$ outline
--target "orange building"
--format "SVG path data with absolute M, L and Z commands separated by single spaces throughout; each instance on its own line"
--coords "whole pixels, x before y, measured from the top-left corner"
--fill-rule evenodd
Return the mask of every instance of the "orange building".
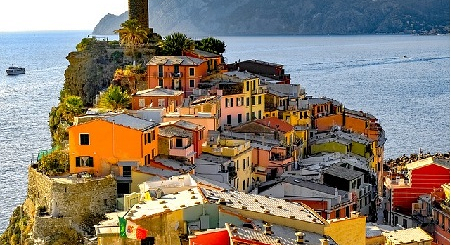
M 114 172 L 116 176 L 124 177 L 123 179 L 131 182 L 131 170 L 136 167 L 145 165 L 158 155 L 158 149 L 157 140 L 158 128 L 156 123 L 124 114 L 120 114 L 96 119 L 80 124 L 72 126 L 68 128 L 69 135 L 70 173 L 77 173 L 86 172 L 98 176 L 104 176 Z
M 201 50 L 192 48 L 193 49 L 185 50 L 181 53 L 185 56 L 187 56 L 201 59 L 206 61 L 208 65 L 208 71 L 210 72 L 212 71 L 225 70 L 225 64 L 222 63 L 223 58 L 222 56 L 217 54 L 208 52 Z
M 208 67 L 208 63 L 201 59 L 185 56 L 154 56 L 147 64 L 147 76 L 148 88 L 154 88 L 158 86 L 169 89 L 184 91 L 185 97 L 187 97 L 192 94 L 194 89 L 197 88 L 200 81 L 203 77 L 207 76 Z
M 176 108 L 181 105 L 184 97 L 184 92 L 170 89 L 165 89 L 161 87 L 157 86 L 157 87 L 150 89 L 139 91 L 132 95 L 132 110 L 138 110 L 142 108 L 148 107 L 155 108 L 167 108 L 167 112 L 175 111 L 175 107 Z

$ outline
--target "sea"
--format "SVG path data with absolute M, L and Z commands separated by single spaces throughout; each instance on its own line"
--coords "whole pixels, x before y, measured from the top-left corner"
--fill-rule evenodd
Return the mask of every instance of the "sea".
M 292 83 L 300 84 L 309 96 L 334 98 L 350 109 L 367 112 L 375 116 L 384 129 L 387 140 L 385 146 L 385 159 L 394 158 L 407 154 L 418 153 L 420 149 L 426 153 L 449 152 L 450 142 L 450 35 L 425 36 L 411 35 L 354 35 L 352 36 L 239 36 L 215 37 L 225 42 L 226 46 L 225 58 L 228 63 L 253 59 L 283 65 L 286 73 L 291 75 Z M 69 64 L 66 57 L 84 37 L 91 35 L 90 31 L 55 31 L 51 32 L 28 32 L 0 33 L 0 233 L 4 232 L 9 222 L 9 218 L 15 207 L 25 200 L 27 188 L 27 168 L 39 151 L 51 148 L 51 139 L 48 127 L 48 116 L 51 108 L 58 104 L 59 93 L 63 86 L 65 70 Z M 26 75 L 7 76 L 5 70 L 12 65 L 26 67 Z

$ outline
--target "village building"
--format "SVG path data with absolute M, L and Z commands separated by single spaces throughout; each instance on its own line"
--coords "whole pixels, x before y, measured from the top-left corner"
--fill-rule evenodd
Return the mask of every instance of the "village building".
M 411 218 L 412 212 L 412 205 L 417 202 L 418 197 L 425 194 L 430 194 L 436 188 L 440 188 L 441 185 L 449 183 L 450 175 L 449 164 L 449 160 L 444 160 L 432 157 L 424 158 L 416 161 L 404 164 L 405 166 L 394 167 L 391 174 L 389 173 L 385 178 L 384 186 L 386 190 L 385 195 L 388 200 L 385 207 L 388 213 L 388 222 L 392 225 L 400 225 L 408 228 L 408 222 Z
M 139 91 L 132 95 L 132 110 L 138 110 L 144 108 L 165 108 L 167 112 L 174 112 L 176 108 L 182 105 L 183 100 L 184 96 L 184 92 L 182 91 L 167 89 L 157 86 L 157 87 L 150 89 Z
M 168 89 L 183 91 L 185 97 L 189 97 L 198 86 L 201 79 L 207 75 L 208 66 L 207 62 L 201 59 L 185 56 L 153 56 L 147 64 L 147 80 L 149 89 L 159 86 L 163 88 Z

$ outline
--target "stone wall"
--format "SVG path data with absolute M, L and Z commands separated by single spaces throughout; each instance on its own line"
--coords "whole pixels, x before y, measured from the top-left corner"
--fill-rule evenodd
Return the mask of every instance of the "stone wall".
M 28 195 L 27 200 L 31 200 L 36 209 L 40 206 L 45 207 L 46 212 L 42 214 L 37 211 L 35 215 L 34 238 L 38 238 L 43 239 L 50 236 L 59 227 L 73 228 L 80 232 L 82 223 L 88 221 L 94 216 L 100 216 L 108 212 L 114 211 L 116 207 L 117 189 L 116 180 L 111 176 L 100 178 L 55 177 L 49 177 L 41 173 L 30 167 L 29 172 Z

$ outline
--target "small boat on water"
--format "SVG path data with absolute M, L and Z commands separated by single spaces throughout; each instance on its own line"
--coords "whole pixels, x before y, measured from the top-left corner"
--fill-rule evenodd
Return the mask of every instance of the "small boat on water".
M 8 75 L 12 75 L 25 74 L 25 68 L 15 66 L 11 66 L 6 69 L 7 76 Z

